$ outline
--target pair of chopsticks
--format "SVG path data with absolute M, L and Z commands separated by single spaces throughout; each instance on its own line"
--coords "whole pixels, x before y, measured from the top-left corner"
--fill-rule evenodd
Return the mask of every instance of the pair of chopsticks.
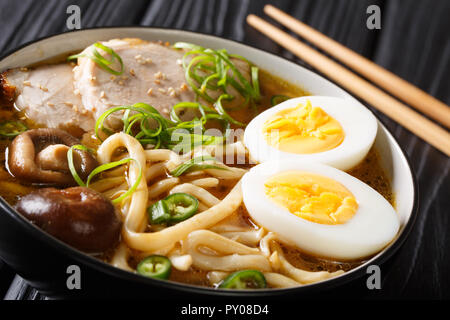
M 247 17 L 247 23 L 321 72 L 392 119 L 448 156 L 450 156 L 450 133 L 446 130 L 370 83 L 329 58 L 293 37 L 260 18 L 252 14 Z M 270 5 L 265 5 L 264 12 L 269 16 L 311 43 L 334 57 L 371 81 L 448 128 L 450 128 L 450 107 L 411 84 L 376 64 L 280 10 Z

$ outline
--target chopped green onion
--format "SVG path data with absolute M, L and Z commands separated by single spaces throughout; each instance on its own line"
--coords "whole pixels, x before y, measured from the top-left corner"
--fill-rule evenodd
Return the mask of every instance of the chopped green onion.
M 139 166 L 139 173 L 138 177 L 132 187 L 119 197 L 112 200 L 112 204 L 120 203 L 124 199 L 132 194 L 137 188 L 142 178 L 142 169 L 140 165 L 137 161 L 132 158 L 126 158 L 121 160 L 108 163 L 101 165 L 97 167 L 92 171 L 90 173 L 87 178 L 86 183 L 82 180 L 78 174 L 74 165 L 73 156 L 73 150 L 91 151 L 90 149 L 82 145 L 75 145 L 70 147 L 67 153 L 67 157 L 69 169 L 74 179 L 80 186 L 89 187 L 91 182 L 94 177 L 102 172 L 106 171 L 133 161 L 135 161 Z
M 5 121 L 0 123 L 0 136 L 3 137 L 11 138 L 16 136 L 29 129 L 28 128 L 24 123 L 23 123 L 19 121 Z
M 275 95 L 271 97 L 271 105 L 274 106 L 287 100 L 291 98 L 290 97 L 283 95 Z
M 99 42 L 93 43 L 92 52 L 93 56 L 86 54 L 82 54 L 84 53 L 69 56 L 67 59 L 69 61 L 77 59 L 80 57 L 86 57 L 90 59 L 96 63 L 99 67 L 108 72 L 114 75 L 121 75 L 124 70 L 124 65 L 122 60 L 120 56 L 111 48 L 104 45 Z M 116 59 L 120 65 L 120 71 L 115 70 L 109 67 Z M 100 48 L 106 53 L 111 55 L 111 60 L 107 59 L 100 54 L 96 48 Z
M 208 169 L 212 169 L 227 170 L 227 168 L 225 167 L 215 165 L 211 164 L 203 164 L 199 162 L 214 160 L 213 161 L 217 160 L 214 157 L 210 156 L 200 156 L 191 159 L 180 165 L 170 172 L 172 176 L 176 177 L 180 176 L 188 171 L 192 172 L 193 171 L 203 170 Z
M 67 153 L 67 158 L 69 170 L 71 173 L 75 181 L 81 186 L 86 186 L 86 185 L 80 177 L 77 172 L 74 164 L 73 157 L 73 150 L 89 151 L 87 150 L 90 150 L 86 147 L 82 145 L 75 145 L 70 147 Z
M 244 124 L 236 120 L 229 116 L 223 107 L 222 102 L 223 99 L 228 100 L 234 99 L 233 98 L 233 97 L 229 95 L 221 95 L 217 100 L 215 104 L 215 107 L 219 114 L 223 116 L 226 120 L 232 123 L 240 126 L 244 126 Z
M 151 224 L 174 224 L 185 220 L 197 213 L 198 207 L 198 200 L 194 197 L 188 194 L 184 193 L 174 193 L 159 201 L 150 206 L 148 210 L 149 220 Z
M 126 158 L 121 160 L 108 163 L 101 165 L 94 169 L 89 175 L 87 179 L 86 186 L 88 187 L 93 177 L 99 174 L 104 171 L 106 171 L 125 164 L 129 162 L 134 161 L 138 164 L 139 168 L 139 174 L 134 184 L 123 194 L 117 198 L 112 200 L 112 204 L 120 203 L 124 199 L 132 194 L 137 188 L 142 178 L 142 169 L 138 161 L 132 158 Z
M 256 97 L 259 99 L 260 95 L 259 79 L 258 72 L 259 74 L 259 70 L 257 67 L 253 66 L 251 66 L 251 75 L 252 83 Z
M 226 133 L 230 126 L 230 120 L 234 120 L 224 111 L 222 115 L 216 110 L 222 108 L 220 104 L 216 109 L 210 107 L 204 106 L 196 102 L 182 102 L 174 105 L 170 114 L 171 120 L 165 118 L 154 108 L 147 104 L 141 103 L 137 103 L 131 106 L 120 106 L 112 108 L 104 112 L 97 120 L 95 126 L 95 133 L 98 139 L 103 140 L 100 136 L 100 131 L 109 135 L 114 132 L 104 125 L 109 116 L 119 111 L 125 111 L 122 117 L 123 125 L 123 132 L 134 137 L 144 145 L 151 145 L 155 148 L 165 148 L 172 149 L 176 147 L 187 147 L 191 148 L 200 145 L 204 145 L 224 142 L 224 137 L 203 134 L 206 130 L 205 125 L 209 120 L 217 120 L 223 124 L 223 129 Z M 198 110 L 201 116 L 190 121 L 182 121 L 179 115 L 180 109 L 189 109 Z M 156 127 L 151 129 L 150 122 L 155 123 Z M 179 143 L 180 139 L 184 139 Z
M 248 101 L 252 103 L 252 105 L 260 99 L 260 92 L 258 74 L 258 68 L 250 63 L 248 60 L 241 56 L 234 54 L 228 54 L 225 49 L 215 50 L 184 42 L 178 42 L 173 45 L 174 48 L 187 50 L 182 59 L 182 64 L 185 71 L 185 75 L 186 81 L 197 95 L 197 98 L 201 98 L 210 103 L 215 103 L 217 99 L 210 96 L 205 89 L 216 90 L 221 89 L 223 94 L 227 94 L 227 86 L 230 85 L 235 88 L 238 93 Z M 243 61 L 248 64 L 250 72 L 251 81 L 249 82 L 239 70 L 233 62 L 232 59 Z
M 143 259 L 138 265 L 136 269 L 137 273 L 147 277 L 166 280 L 169 278 L 171 271 L 171 262 L 167 257 L 159 255 L 152 255 Z
M 266 288 L 267 286 L 266 280 L 264 276 L 260 271 L 254 270 L 243 270 L 230 274 L 219 286 L 219 288 L 228 289 L 259 289 Z

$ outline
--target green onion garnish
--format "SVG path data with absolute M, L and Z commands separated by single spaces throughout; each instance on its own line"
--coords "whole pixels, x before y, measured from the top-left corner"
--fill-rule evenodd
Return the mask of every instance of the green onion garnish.
M 210 156 L 200 156 L 191 159 L 178 166 L 173 170 L 169 173 L 174 177 L 178 177 L 180 176 L 188 171 L 190 172 L 195 171 L 209 169 L 214 169 L 227 170 L 227 168 L 211 164 L 207 164 L 201 163 L 201 162 L 213 160 L 213 161 L 217 160 L 214 157 Z
M 139 173 L 138 177 L 133 185 L 123 194 L 119 197 L 115 199 L 112 200 L 112 203 L 115 204 L 119 203 L 124 199 L 132 194 L 137 188 L 142 178 L 142 169 L 140 166 L 139 162 L 132 158 L 126 158 L 121 160 L 109 163 L 104 164 L 99 166 L 91 172 L 87 179 L 86 187 L 87 186 L 88 187 L 90 182 L 94 176 L 101 173 L 101 172 L 109 170 L 127 163 L 133 161 L 134 161 L 138 164 L 139 168 Z
M 274 106 L 287 100 L 291 98 L 290 97 L 283 95 L 275 95 L 271 97 L 271 105 Z
M 19 121 L 5 121 L 0 123 L 0 137 L 4 137 L 11 138 L 16 136 L 27 130 L 28 130 L 27 126 L 23 123 Z
M 187 50 L 182 59 L 182 64 L 185 71 L 185 77 L 187 82 L 196 94 L 197 98 L 201 98 L 207 102 L 214 103 L 218 100 L 210 96 L 206 91 L 207 89 L 214 90 L 220 89 L 223 94 L 228 94 L 226 86 L 230 85 L 236 89 L 242 97 L 253 105 L 260 99 L 260 92 L 258 74 L 258 68 L 250 63 L 249 61 L 241 56 L 233 54 L 228 54 L 225 49 L 215 50 L 184 42 L 176 42 L 173 47 L 179 49 L 183 49 Z M 247 80 L 232 61 L 232 59 L 243 61 L 249 65 L 251 81 Z
M 124 66 L 123 62 L 121 58 L 113 49 L 102 44 L 98 42 L 93 44 L 92 51 L 93 55 L 83 54 L 84 53 L 69 56 L 67 59 L 69 61 L 74 60 L 80 57 L 86 57 L 90 59 L 96 63 L 99 67 L 108 72 L 114 75 L 121 75 L 124 70 Z M 120 65 L 120 71 L 115 70 L 109 67 L 109 66 L 116 61 L 118 61 Z M 99 48 L 111 56 L 111 60 L 106 59 L 105 57 L 100 54 L 96 48 Z
M 67 158 L 69 169 L 74 179 L 77 183 L 78 185 L 82 186 L 86 186 L 86 185 L 83 181 L 78 174 L 74 165 L 73 158 L 73 150 L 89 151 L 87 150 L 90 150 L 86 147 L 82 145 L 75 145 L 70 147 L 67 153 Z
M 120 111 L 124 112 L 122 117 L 123 125 L 122 131 L 136 138 L 141 144 L 155 148 L 165 148 L 169 149 L 180 148 L 192 148 L 199 145 L 203 145 L 223 143 L 226 137 L 216 136 L 205 134 L 206 128 L 205 126 L 208 121 L 213 120 L 219 121 L 223 126 L 223 130 L 227 133 L 230 126 L 230 122 L 239 123 L 233 119 L 225 112 L 219 111 L 223 109 L 220 103 L 214 108 L 204 106 L 196 102 L 182 102 L 173 106 L 170 116 L 171 120 L 165 118 L 153 107 L 144 103 L 139 103 L 129 106 L 120 106 L 112 108 L 104 112 L 97 120 L 95 126 L 95 132 L 97 137 L 101 140 L 100 131 L 110 135 L 113 131 L 105 126 L 105 121 L 113 114 Z M 199 114 L 200 118 L 197 117 L 190 121 L 184 121 L 180 118 L 179 111 L 187 109 L 196 110 Z
M 73 150 L 78 150 L 89 151 L 90 149 L 82 145 L 73 145 L 68 151 L 67 156 L 69 169 L 76 182 L 81 186 L 85 187 L 89 187 L 90 183 L 94 177 L 102 172 L 112 169 L 130 162 L 135 160 L 139 167 L 139 173 L 138 177 L 132 187 L 119 197 L 112 200 L 112 204 L 120 203 L 124 199 L 133 193 L 137 188 L 142 178 L 142 169 L 137 161 L 132 158 L 126 158 L 121 160 L 108 163 L 101 165 L 97 167 L 89 174 L 85 184 L 79 176 L 74 165 L 73 158 Z

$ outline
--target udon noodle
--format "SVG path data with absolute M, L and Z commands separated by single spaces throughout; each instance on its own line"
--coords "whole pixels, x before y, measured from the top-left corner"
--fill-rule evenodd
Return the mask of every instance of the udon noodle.
M 255 225 L 245 227 L 227 220 L 242 204 L 242 197 L 239 180 L 247 170 L 228 166 L 228 170 L 208 169 L 197 174 L 208 177 L 195 178 L 189 182 L 181 183 L 179 178 L 170 177 L 158 179 L 167 170 L 184 162 L 188 157 L 199 153 L 215 155 L 216 148 L 208 148 L 201 150 L 193 150 L 192 154 L 181 156 L 169 150 L 144 150 L 141 144 L 132 137 L 123 133 L 117 133 L 107 138 L 96 151 L 100 163 L 109 163 L 117 149 L 125 148 L 127 155 L 121 156 L 135 158 L 137 163 L 130 163 L 127 173 L 117 170 L 117 176 L 112 176 L 99 181 L 92 187 L 113 199 L 123 193 L 135 183 L 141 169 L 146 179 L 142 179 L 133 195 L 118 205 L 125 220 L 122 232 L 123 243 L 117 248 L 111 260 L 114 266 L 127 270 L 134 270 L 128 263 L 132 251 L 138 251 L 140 256 L 158 253 L 167 255 L 176 269 L 185 272 L 192 267 L 206 271 L 211 285 L 216 285 L 230 273 L 241 269 L 255 269 L 263 271 L 269 286 L 277 288 L 288 287 L 316 282 L 339 275 L 344 271 L 329 272 L 325 271 L 315 272 L 306 271 L 295 267 L 287 261 L 275 235 Z M 200 203 L 200 213 L 189 219 L 158 231 L 146 232 L 148 223 L 146 210 L 149 205 L 164 194 L 178 193 L 183 192 L 196 197 Z M 219 199 L 207 190 L 218 186 L 220 180 L 235 180 L 235 185 L 223 199 Z M 228 156 L 232 151 L 236 155 L 245 156 L 245 149 L 239 142 L 227 147 Z

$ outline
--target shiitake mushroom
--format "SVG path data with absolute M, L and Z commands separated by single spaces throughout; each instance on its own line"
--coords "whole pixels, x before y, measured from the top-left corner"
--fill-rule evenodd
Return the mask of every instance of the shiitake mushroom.
M 113 247 L 118 243 L 120 236 L 121 222 L 117 215 L 114 205 L 106 198 L 101 194 L 91 189 L 84 187 L 72 187 L 67 189 L 45 188 L 37 190 L 21 198 L 15 206 L 16 210 L 33 223 L 45 231 L 66 243 L 82 251 L 93 254 L 104 252 Z
M 45 184 L 50 186 L 71 186 L 76 183 L 69 169 L 67 159 L 67 152 L 71 146 L 80 144 L 79 140 L 63 130 L 51 128 L 41 128 L 26 131 L 14 138 L 9 148 L 8 161 L 9 170 L 14 176 L 22 181 Z M 74 165 L 80 177 L 84 180 L 92 170 L 98 165 L 97 160 L 88 151 L 82 150 L 74 150 Z

